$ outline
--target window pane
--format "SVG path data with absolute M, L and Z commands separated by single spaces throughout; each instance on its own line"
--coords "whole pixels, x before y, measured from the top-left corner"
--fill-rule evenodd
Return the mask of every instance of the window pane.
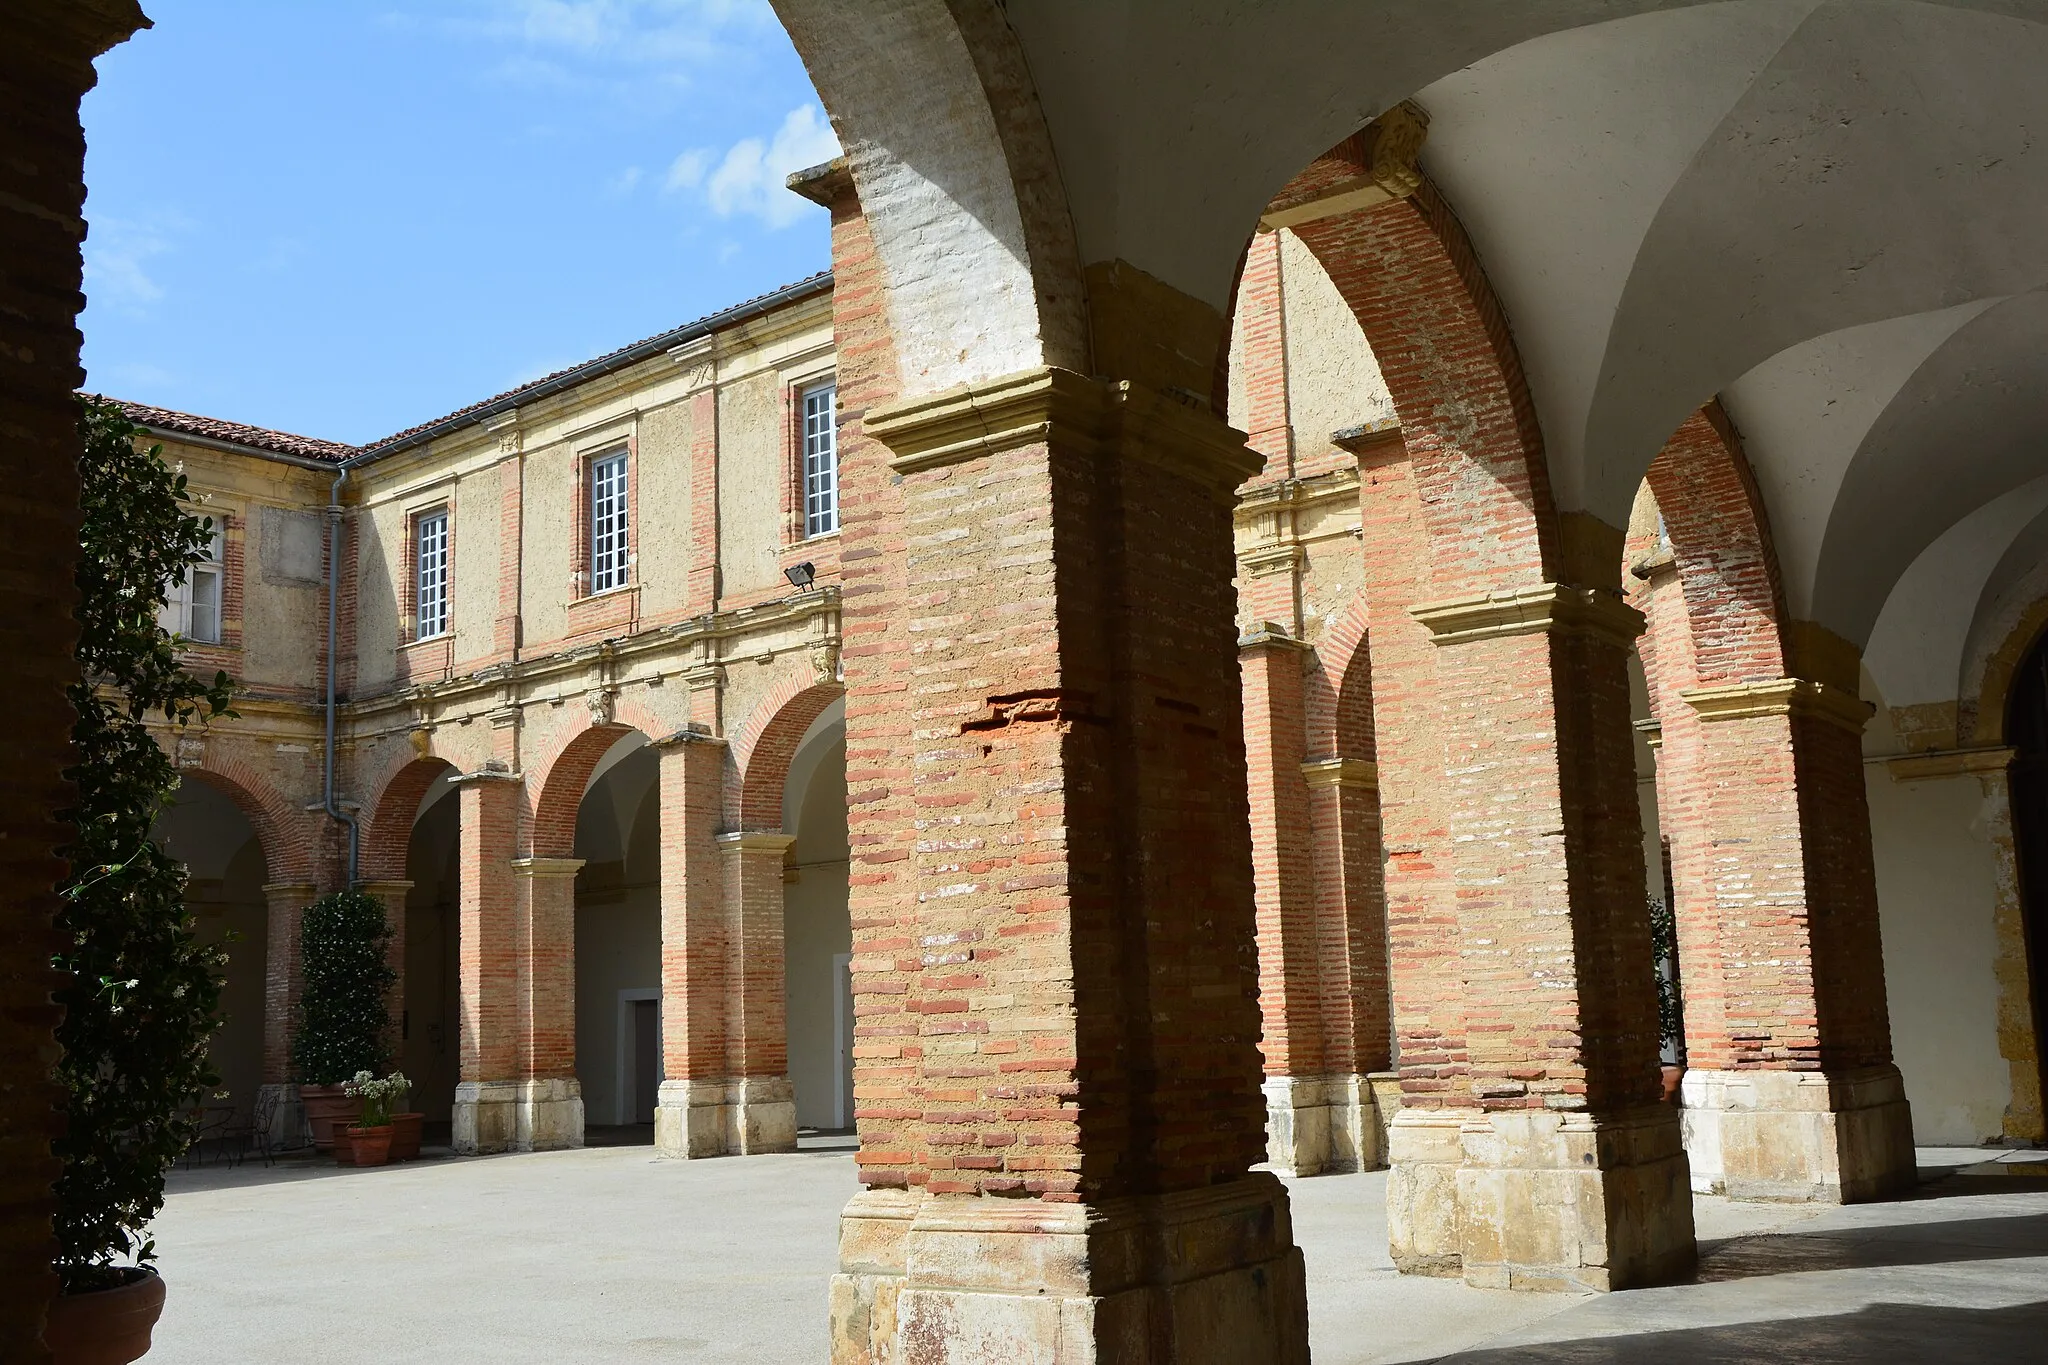
M 448 518 L 446 512 L 436 512 L 419 518 L 416 555 L 417 571 L 417 638 L 426 639 L 441 635 L 447 631 L 449 589 Z
M 591 592 L 604 592 L 624 585 L 627 580 L 627 528 L 628 516 L 626 480 L 627 460 L 624 452 L 592 461 L 591 469 Z
M 835 384 L 825 383 L 806 390 L 803 395 L 804 521 L 806 537 L 828 534 L 838 529 Z
M 220 572 L 215 568 L 195 567 L 191 572 L 190 628 L 187 633 L 192 640 L 217 644 L 220 639 Z

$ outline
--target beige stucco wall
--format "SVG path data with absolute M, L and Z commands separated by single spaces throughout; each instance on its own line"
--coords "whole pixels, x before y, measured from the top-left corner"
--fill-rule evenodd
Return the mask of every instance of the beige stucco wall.
M 502 558 L 502 488 L 507 477 L 517 477 L 512 461 L 507 460 L 466 475 L 451 492 L 452 576 L 450 603 L 450 624 L 453 637 L 452 657 L 457 663 L 487 657 L 493 652 L 494 625 L 498 610 L 499 581 Z
M 1378 366 L 1356 318 L 1311 252 L 1293 232 L 1280 231 L 1290 403 L 1298 456 L 1308 458 L 1329 451 L 1328 434 L 1343 428 L 1392 420 L 1395 412 Z
M 737 596 L 753 595 L 780 582 L 779 554 L 782 538 L 783 479 L 780 381 L 773 371 L 740 378 L 721 387 L 719 407 L 721 558 L 725 592 Z
M 681 400 L 641 413 L 638 425 L 637 453 L 639 510 L 636 570 L 642 585 L 641 611 L 646 616 L 660 620 L 680 614 L 687 608 L 693 533 L 690 448 L 694 433 L 690 402 Z

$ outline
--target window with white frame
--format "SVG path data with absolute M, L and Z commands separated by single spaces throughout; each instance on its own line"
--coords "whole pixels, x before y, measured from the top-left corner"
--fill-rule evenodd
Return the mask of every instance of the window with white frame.
M 829 534 L 839 528 L 838 473 L 836 439 L 836 383 L 828 381 L 802 391 L 802 420 L 804 531 L 806 538 Z
M 590 463 L 590 592 L 594 594 L 625 586 L 628 581 L 628 462 L 626 453 L 622 451 L 593 459 Z
M 224 574 L 224 530 L 221 520 L 213 518 L 208 536 L 202 547 L 203 559 L 191 565 L 180 579 L 169 586 L 159 620 L 164 628 L 192 642 L 216 644 L 221 641 Z
M 444 635 L 449 627 L 450 560 L 449 515 L 445 507 L 418 515 L 415 525 L 416 640 L 426 640 Z

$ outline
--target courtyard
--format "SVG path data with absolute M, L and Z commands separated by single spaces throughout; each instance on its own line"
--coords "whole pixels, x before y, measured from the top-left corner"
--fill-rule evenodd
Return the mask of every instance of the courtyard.
M 155 1232 L 170 1293 L 150 1361 L 188 1365 L 257 1358 L 313 1363 L 362 1359 L 506 1364 L 582 1361 L 816 1362 L 827 1358 L 825 1285 L 835 1266 L 837 1216 L 856 1186 L 846 1140 L 808 1139 L 799 1153 L 695 1162 L 658 1160 L 649 1146 L 608 1146 L 539 1154 L 437 1159 L 367 1171 L 300 1159 L 175 1171 Z M 1963 1361 L 2036 1358 L 2048 1331 L 2048 1169 L 2041 1154 L 1921 1148 L 1921 1185 L 1909 1200 L 1841 1207 L 1767 1205 L 1695 1198 L 1703 1267 L 1696 1283 L 1602 1296 L 1507 1293 L 1396 1274 L 1387 1254 L 1383 1172 L 1289 1181 L 1297 1241 L 1307 1258 L 1311 1348 L 1317 1365 L 1439 1361 Z

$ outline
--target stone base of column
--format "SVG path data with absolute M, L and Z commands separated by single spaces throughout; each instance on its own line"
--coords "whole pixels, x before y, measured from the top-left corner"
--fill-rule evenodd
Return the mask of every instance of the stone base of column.
M 1687 1162 L 1676 1110 L 1658 1103 L 1616 1113 L 1509 1111 L 1470 1117 L 1463 1127 L 1464 1163 L 1458 1174 L 1458 1211 L 1464 1280 L 1475 1287 L 1529 1290 L 1616 1290 L 1680 1279 L 1693 1271 L 1696 1255 Z
M 1182 1365 L 1226 1359 L 1251 1365 L 1307 1365 L 1307 1320 L 1302 1257 L 1293 1244 L 1286 1188 L 1270 1173 L 1256 1172 L 1225 1185 L 1152 1198 L 1113 1200 L 1091 1205 L 1015 1200 L 928 1198 L 900 1191 L 869 1191 L 855 1197 L 842 1217 L 841 1268 L 830 1289 L 833 1365 L 980 1365 L 995 1361 L 1041 1361 L 1072 1365 L 1143 1361 L 1151 1365 Z
M 1882 1199 L 1911 1190 L 1917 1177 L 1910 1111 L 1899 1070 L 1889 1065 L 1848 1071 L 1823 1072 L 1687 1070 L 1682 1082 L 1682 1115 L 1693 1190 L 1752 1200 L 1846 1203 Z
M 1276 1173 L 1296 1177 L 1377 1169 L 1382 1163 L 1379 1122 L 1374 1110 L 1374 1094 L 1367 1078 L 1353 1073 L 1310 1077 L 1272 1076 L 1262 1084 L 1267 1103 L 1267 1162 Z
M 1462 1246 L 1459 1215 L 1458 1172 L 1464 1160 L 1463 1127 L 1468 1110 L 1401 1107 L 1394 1115 L 1387 1129 L 1388 1179 L 1386 1201 L 1391 1256 L 1402 1273 L 1454 1277 L 1462 1273 Z
M 526 1080 L 517 1083 L 515 1128 L 512 1150 L 535 1151 L 581 1148 L 584 1144 L 585 1116 L 579 1080 L 572 1078 Z
M 451 1147 L 457 1154 L 468 1155 L 496 1153 L 513 1150 L 518 1129 L 519 1083 L 514 1081 L 464 1082 L 458 1083 L 453 1104 Z
M 730 1080 L 671 1080 L 660 1084 L 655 1115 L 655 1145 L 660 1156 L 693 1158 L 795 1151 L 797 1130 L 792 1084 L 784 1077 Z
M 294 1147 L 305 1140 L 306 1118 L 298 1087 L 290 1083 L 264 1083 L 259 1090 L 257 1104 L 259 1111 L 274 1094 L 275 1098 L 267 1137 L 274 1148 L 283 1149 Z

